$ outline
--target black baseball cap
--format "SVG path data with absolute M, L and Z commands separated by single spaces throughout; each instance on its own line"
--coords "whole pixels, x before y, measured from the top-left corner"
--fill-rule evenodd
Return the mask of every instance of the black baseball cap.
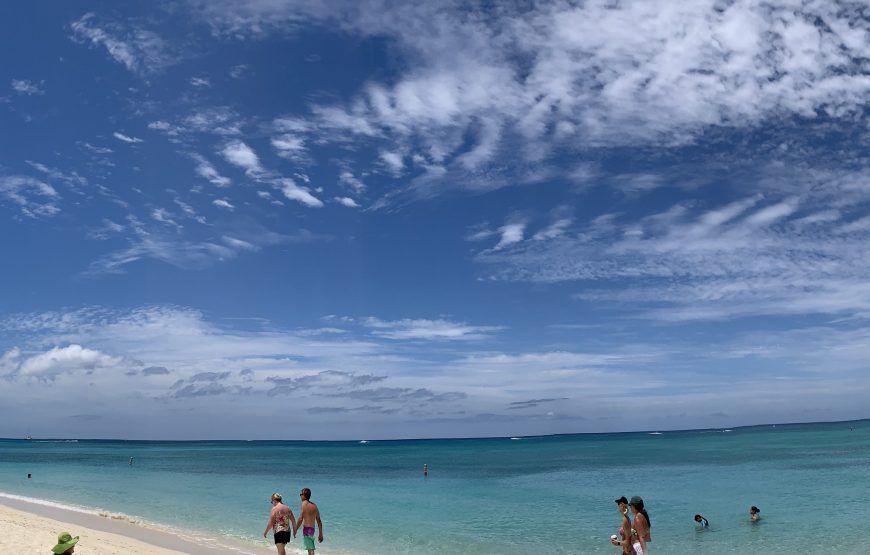
M 626 497 L 624 496 L 620 497 L 614 501 L 618 504 L 628 504 L 628 501 Z

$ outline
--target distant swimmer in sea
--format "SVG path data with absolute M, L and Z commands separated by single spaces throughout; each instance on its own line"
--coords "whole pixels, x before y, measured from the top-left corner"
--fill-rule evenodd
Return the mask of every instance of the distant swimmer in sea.
M 317 525 L 318 531 L 318 542 L 323 542 L 323 528 L 318 507 L 314 503 L 310 501 L 312 491 L 308 488 L 303 488 L 300 493 L 301 500 L 300 516 L 294 528 L 294 534 L 301 526 L 303 530 L 303 547 L 307 552 L 308 555 L 314 555 L 316 547 L 314 540 L 315 523 Z
M 756 522 L 761 519 L 760 514 L 760 509 L 756 506 L 752 505 L 749 512 L 751 520 L 751 521 Z
M 28 479 L 31 479 L 32 475 L 31 473 L 28 473 L 27 476 Z
M 709 523 L 707 519 L 701 515 L 697 513 L 694 517 L 694 521 L 703 527 L 708 527 Z
M 427 477 L 428 475 L 428 466 L 429 465 L 425 464 L 423 466 L 423 473 L 424 477 Z
M 629 502 L 631 508 L 634 515 L 633 527 L 637 535 L 636 541 L 633 545 L 638 555 L 649 555 L 649 543 L 651 539 L 650 531 L 651 525 L 648 513 L 645 509 L 643 499 L 638 496 L 633 496 Z M 640 547 L 638 550 L 638 543 Z
M 52 553 L 59 555 L 69 555 L 74 553 L 75 547 L 79 540 L 79 536 L 73 537 L 67 532 L 62 532 L 58 537 L 57 544 L 51 549 Z
M 290 542 L 291 536 L 291 530 L 295 538 L 296 522 L 291 509 L 286 505 L 282 503 L 282 496 L 278 493 L 273 493 L 270 499 L 272 507 L 265 531 L 264 530 L 263 537 L 267 537 L 269 530 L 273 531 L 275 546 L 279 555 L 286 555 L 285 545 Z
M 628 502 L 627 497 L 623 496 L 615 500 L 618 511 L 621 516 L 621 524 L 617 535 L 611 535 L 611 544 L 621 548 L 622 555 L 636 555 L 632 543 L 632 531 L 631 522 L 628 516 Z
M 128 464 L 131 466 L 132 466 L 134 462 L 134 458 L 130 456 Z

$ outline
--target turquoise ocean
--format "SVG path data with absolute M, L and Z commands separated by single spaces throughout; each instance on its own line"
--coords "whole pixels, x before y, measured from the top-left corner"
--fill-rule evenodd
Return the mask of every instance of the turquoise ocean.
M 719 430 L 568 435 L 518 438 L 344 442 L 265 441 L 179 442 L 87 440 L 0 440 L 0 495 L 28 498 L 81 510 L 98 510 L 197 534 L 261 545 L 272 491 L 281 492 L 298 513 L 298 489 L 310 487 L 323 515 L 326 540 L 317 553 L 373 555 L 487 554 L 498 555 L 617 553 L 608 540 L 620 524 L 613 500 L 620 496 L 642 495 L 651 517 L 653 554 L 810 553 L 870 553 L 864 525 L 870 520 L 870 421 L 758 426 Z M 751 524 L 747 514 L 751 504 L 761 508 L 762 521 Z M 698 529 L 691 518 L 699 512 L 710 520 L 709 529 Z M 422 464 L 429 464 L 429 477 L 422 477 Z

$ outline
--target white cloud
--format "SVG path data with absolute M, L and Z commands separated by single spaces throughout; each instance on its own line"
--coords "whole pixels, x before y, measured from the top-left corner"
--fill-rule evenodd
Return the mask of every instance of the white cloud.
M 500 249 L 519 242 L 523 240 L 524 236 L 524 231 L 526 226 L 526 222 L 513 222 L 500 227 L 498 231 L 501 233 L 501 237 L 494 249 Z
M 499 250 L 481 251 L 477 258 L 491 270 L 489 278 L 537 282 L 578 282 L 577 299 L 612 308 L 630 310 L 633 315 L 674 321 L 731 318 L 756 315 L 835 314 L 842 316 L 870 310 L 870 289 L 866 285 L 870 270 L 862 247 L 870 238 L 870 225 L 862 215 L 870 205 L 870 190 L 855 187 L 855 174 L 848 172 L 812 173 L 798 169 L 782 177 L 792 185 L 785 198 L 755 195 L 701 211 L 700 206 L 678 204 L 667 210 L 642 217 L 606 214 L 580 226 L 573 235 L 549 234 L 533 242 L 513 241 Z
M 393 321 L 386 321 L 370 316 L 362 321 L 363 325 L 371 329 L 373 334 L 385 338 L 397 340 L 474 340 L 481 339 L 503 329 L 499 326 L 477 326 L 440 319 L 435 320 L 421 319 L 405 319 Z
M 339 181 L 341 184 L 350 188 L 357 193 L 360 193 L 364 191 L 366 187 L 364 183 L 358 178 L 353 175 L 354 174 L 347 170 L 342 170 L 339 175 Z
M 97 24 L 95 13 L 88 13 L 71 24 L 74 39 L 80 42 L 88 42 L 93 46 L 103 46 L 114 60 L 123 65 L 131 72 L 144 75 L 158 72 L 175 63 L 179 59 L 171 53 L 169 45 L 158 35 L 150 31 L 136 27 L 125 27 L 116 23 Z
M 190 84 L 195 87 L 200 88 L 206 88 L 211 86 L 210 82 L 207 78 L 199 77 L 192 77 L 190 80 Z
M 113 132 L 113 136 L 119 140 L 126 143 L 133 144 L 140 143 L 144 141 L 139 138 L 127 135 L 117 131 Z
M 274 137 L 270 140 L 272 145 L 280 156 L 291 160 L 304 161 L 306 158 L 307 151 L 304 138 L 287 133 Z
M 84 348 L 76 343 L 65 347 L 55 347 L 45 352 L 34 355 L 27 358 L 22 358 L 20 349 L 14 349 L 4 354 L 0 367 L 13 365 L 12 373 L 21 376 L 52 380 L 63 374 L 68 374 L 80 371 L 91 371 L 99 369 L 116 367 L 122 363 L 121 359 L 95 350 Z
M 357 208 L 360 206 L 354 199 L 347 197 L 335 197 L 336 201 L 344 206 L 351 208 Z
M 51 216 L 57 214 L 60 210 L 56 203 L 61 197 L 53 187 L 37 179 L 26 176 L 13 175 L 11 176 L 0 176 L 0 199 L 5 199 L 18 206 L 24 215 L 32 218 L 44 216 Z
M 541 174 L 568 179 L 577 166 L 561 168 L 562 155 L 575 153 L 578 147 L 647 146 L 666 148 L 693 143 L 707 131 L 749 130 L 820 116 L 848 123 L 861 120 L 870 82 L 862 62 L 870 57 L 869 27 L 858 6 L 827 2 L 779 3 L 696 1 L 676 9 L 669 0 L 613 2 L 594 0 L 582 3 L 542 2 L 529 6 L 512 5 L 483 17 L 470 17 L 458 4 L 408 4 L 388 10 L 382 2 L 357 2 L 333 11 L 318 3 L 279 2 L 195 3 L 195 11 L 219 33 L 253 37 L 301 21 L 334 19 L 343 31 L 393 39 L 394 53 L 407 61 L 406 69 L 388 83 L 370 82 L 349 102 L 314 106 L 302 132 L 320 141 L 364 145 L 381 153 L 367 170 L 385 166 L 394 176 L 412 173 L 411 192 L 428 197 L 449 186 L 480 190 L 541 180 Z M 662 186 L 652 175 L 639 174 L 618 185 L 637 192 Z
M 237 140 L 227 143 L 222 150 L 221 153 L 228 162 L 244 169 L 248 175 L 255 176 L 264 172 L 256 153 L 245 143 Z
M 296 201 L 311 207 L 323 207 L 323 202 L 312 194 L 309 188 L 300 186 L 289 178 L 282 178 L 275 181 L 275 185 L 284 195 L 288 199 Z
M 151 211 L 151 218 L 156 221 L 181 229 L 183 227 L 175 221 L 172 213 L 163 208 L 156 208 Z
M 397 152 L 391 152 L 383 151 L 379 156 L 381 160 L 392 174 L 397 176 L 401 174 L 404 169 L 404 165 L 403 156 Z
M 573 220 L 570 218 L 561 218 L 554 222 L 549 226 L 535 233 L 532 238 L 534 240 L 544 240 L 556 238 L 564 234 L 571 225 Z
M 221 175 L 212 164 L 203 157 L 197 154 L 191 154 L 191 157 L 197 162 L 196 173 L 218 187 L 226 187 L 231 185 L 231 180 L 228 178 Z
M 222 199 L 217 199 L 212 201 L 215 206 L 228 210 L 233 211 L 236 207 L 226 200 Z
M 28 80 L 13 79 L 11 82 L 11 87 L 17 94 L 32 95 L 42 95 L 46 93 L 43 87 L 44 81 L 38 83 Z

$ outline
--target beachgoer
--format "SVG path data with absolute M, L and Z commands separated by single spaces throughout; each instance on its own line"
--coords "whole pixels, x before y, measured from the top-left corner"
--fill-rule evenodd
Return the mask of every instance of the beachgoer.
M 279 555 L 286 555 L 285 544 L 289 543 L 291 536 L 291 529 L 294 538 L 296 534 L 296 521 L 291 509 L 286 505 L 282 503 L 282 496 L 278 493 L 273 493 L 270 500 L 272 507 L 265 531 L 264 530 L 263 537 L 267 537 L 269 530 L 273 531 L 275 545 Z
M 649 516 L 644 507 L 644 503 L 641 497 L 637 496 L 633 496 L 629 503 L 634 515 L 633 527 L 637 535 L 634 545 L 636 551 L 638 551 L 638 544 L 640 548 L 640 554 L 649 555 L 649 547 L 648 545 L 651 540 L 650 531 L 650 523 Z
M 127 463 L 131 466 L 133 465 L 134 459 L 135 458 L 131 457 L 129 459 L 129 463 Z
M 753 505 L 750 509 L 749 514 L 750 512 L 750 517 L 753 522 L 757 521 L 761 518 L 760 515 L 760 509 L 757 507 Z
M 314 503 L 310 501 L 311 491 L 309 488 L 303 488 L 300 492 L 301 501 L 300 516 L 294 528 L 294 534 L 301 526 L 303 530 L 303 548 L 307 551 L 308 555 L 314 555 L 316 547 L 314 540 L 314 527 L 316 522 L 318 530 L 318 542 L 323 542 L 323 528 L 318 507 Z
M 32 475 L 31 473 L 28 473 L 27 476 L 28 479 L 31 479 Z
M 697 513 L 694 517 L 694 521 L 699 524 L 703 527 L 708 527 L 709 523 L 707 519 L 701 515 Z
M 632 530 L 631 523 L 628 517 L 628 500 L 623 496 L 615 500 L 618 511 L 621 516 L 621 521 L 618 538 L 616 535 L 611 536 L 611 543 L 615 546 L 622 547 L 622 555 L 634 555 L 634 550 L 632 546 Z
M 424 477 L 427 477 L 428 475 L 428 465 L 424 463 L 423 468 L 423 473 Z
M 57 544 L 52 549 L 52 553 L 59 555 L 69 555 L 74 553 L 75 547 L 79 540 L 79 536 L 73 537 L 68 532 L 59 533 Z

